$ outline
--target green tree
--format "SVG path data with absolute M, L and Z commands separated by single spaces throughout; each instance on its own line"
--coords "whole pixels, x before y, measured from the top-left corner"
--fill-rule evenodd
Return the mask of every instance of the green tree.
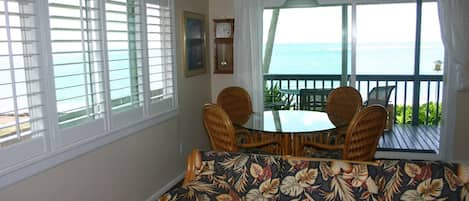
M 395 119 L 397 124 L 411 124 L 412 122 L 412 106 L 406 106 L 405 109 L 405 123 L 404 120 L 404 106 L 402 105 L 397 105 L 396 108 Z
M 427 107 L 428 105 L 428 124 L 431 125 L 439 125 L 441 118 L 441 112 L 438 114 L 436 114 L 436 103 L 430 102 L 419 106 L 419 124 L 424 124 L 426 119 Z M 439 110 L 441 111 L 441 103 L 439 106 Z
M 430 103 L 423 104 L 419 106 L 419 113 L 418 118 L 419 124 L 426 124 L 427 106 L 428 104 L 428 125 L 439 125 L 441 120 L 441 104 L 439 104 L 439 114 L 436 113 L 436 103 L 432 102 L 428 102 Z M 397 105 L 396 108 L 396 112 L 395 116 L 397 125 L 398 124 L 411 124 L 412 122 L 412 106 L 406 106 L 405 109 L 405 123 L 404 120 L 404 106 L 402 105 Z

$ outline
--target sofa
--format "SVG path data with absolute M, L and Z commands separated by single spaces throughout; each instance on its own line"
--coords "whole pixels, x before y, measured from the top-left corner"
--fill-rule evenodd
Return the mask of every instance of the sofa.
M 327 160 L 323 159 L 268 155 L 194 150 L 188 158 L 188 163 L 185 178 L 182 185 L 172 189 L 160 197 L 158 201 L 179 200 L 196 200 L 200 201 L 211 200 L 223 201 L 236 200 L 261 200 L 265 201 L 274 200 L 368 200 L 462 200 L 469 201 L 469 165 L 430 161 L 392 160 L 380 160 L 372 162 L 359 162 L 339 160 Z

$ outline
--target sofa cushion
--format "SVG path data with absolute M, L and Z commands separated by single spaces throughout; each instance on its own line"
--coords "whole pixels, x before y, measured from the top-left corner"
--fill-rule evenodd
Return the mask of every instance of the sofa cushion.
M 161 201 L 170 200 L 306 200 L 405 200 L 462 200 L 469 201 L 469 165 L 465 165 L 431 161 L 389 160 L 380 160 L 372 163 L 337 160 L 251 154 L 205 151 L 200 153 L 201 164 L 196 171 L 197 176 L 190 182 L 183 186 L 172 190 L 160 198 Z
M 377 163 L 362 163 L 346 161 L 317 159 L 298 160 L 298 159 L 285 159 L 283 167 L 280 186 L 281 200 L 371 200 L 377 200 L 382 196 L 379 192 L 379 188 L 376 179 L 379 172 L 379 167 Z
M 469 200 L 469 165 L 463 165 L 432 161 L 389 160 L 383 160 L 379 162 L 383 171 L 383 173 L 379 179 L 384 192 L 384 200 Z
M 216 183 L 220 185 L 228 185 L 243 198 L 247 200 L 266 198 L 270 199 L 274 199 L 279 196 L 278 190 L 280 182 L 280 178 L 281 156 L 256 154 L 236 153 L 220 152 L 206 151 L 202 153 L 202 160 L 210 167 L 213 163 L 213 168 L 206 168 L 204 178 L 199 178 L 209 183 Z

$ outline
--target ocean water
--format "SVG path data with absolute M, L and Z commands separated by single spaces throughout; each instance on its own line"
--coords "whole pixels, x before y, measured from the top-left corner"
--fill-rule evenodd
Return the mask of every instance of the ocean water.
M 269 74 L 341 74 L 341 43 L 305 43 L 303 44 L 278 44 L 274 46 Z M 409 75 L 413 74 L 414 58 L 414 43 L 369 43 L 367 44 L 358 44 L 357 51 L 357 74 L 380 74 L 384 75 L 395 74 L 404 74 Z M 57 100 L 62 100 L 58 107 L 58 111 L 67 111 L 71 109 L 86 107 L 85 89 L 84 71 L 82 54 L 61 56 L 54 56 L 54 64 L 68 64 L 54 67 L 54 74 L 59 77 L 54 80 L 57 89 L 56 94 Z M 128 52 L 120 52 L 110 55 L 111 59 L 110 70 L 110 79 L 115 80 L 111 84 L 111 95 L 113 99 L 130 95 L 130 89 L 126 88 L 130 83 L 128 56 Z M 423 43 L 421 50 L 421 74 L 442 74 L 442 71 L 438 72 L 433 70 L 435 60 L 443 60 L 444 54 L 442 44 L 438 43 Z M 5 98 L 13 96 L 12 86 L 7 84 L 1 84 L 0 89 L 3 93 L 0 97 L 0 113 L 12 113 L 13 98 Z M 430 93 L 422 94 L 420 102 L 425 103 L 428 95 L 431 101 L 436 101 L 437 93 L 436 83 L 430 85 Z M 17 100 L 22 113 L 27 113 L 28 100 L 26 96 L 20 96 Z M 6 83 L 10 82 L 10 72 L 4 69 L 0 74 L 1 80 Z M 403 83 L 399 83 L 396 90 L 400 92 L 396 103 L 403 103 L 404 101 L 401 95 L 404 90 Z M 24 70 L 15 72 L 16 81 L 24 81 L 26 76 Z M 26 84 L 19 84 L 16 89 L 18 95 L 26 94 Z M 410 104 L 412 100 L 412 85 L 408 86 L 406 103 Z M 1 66 L 9 66 L 8 59 L 0 59 Z M 22 59 L 15 60 L 15 66 L 24 66 Z M 360 86 L 362 95 L 366 96 L 366 86 Z M 422 83 L 421 87 L 422 91 L 427 92 L 427 83 Z M 442 92 L 440 87 L 440 97 Z
M 342 49 L 340 43 L 298 43 L 296 44 L 275 44 L 273 50 L 269 74 L 341 74 L 342 63 L 341 59 Z M 357 44 L 357 74 L 405 75 L 409 75 L 413 74 L 415 53 L 413 42 L 401 42 L 399 43 L 369 43 Z M 420 62 L 420 70 L 421 74 L 427 74 L 431 75 L 442 74 L 442 71 L 438 72 L 434 70 L 434 62 L 438 60 L 443 61 L 444 57 L 444 53 L 443 44 L 436 42 L 430 43 L 422 43 L 421 47 Z M 349 46 L 348 63 L 348 72 L 350 72 L 351 67 L 350 50 Z
M 304 43 L 300 44 L 275 44 L 273 50 L 271 64 L 268 74 L 307 74 L 314 75 L 341 74 L 342 64 L 341 58 L 342 50 L 340 43 Z M 357 44 L 357 58 L 356 63 L 357 75 L 365 75 L 369 74 L 380 75 L 412 75 L 414 72 L 415 44 L 411 42 L 401 42 L 399 43 L 361 43 Z M 421 43 L 420 56 L 420 75 L 442 75 L 444 71 L 434 71 L 436 60 L 444 61 L 444 49 L 442 44 L 437 42 Z M 428 98 L 429 102 L 434 102 L 438 99 L 441 104 L 442 84 L 438 92 L 437 82 L 431 82 L 428 91 L 428 83 L 421 82 L 420 104 L 426 103 Z M 397 86 L 398 95 L 396 99 L 392 98 L 392 102 L 397 102 L 397 104 L 406 104 L 410 105 L 412 103 L 413 83 L 407 82 L 406 100 L 404 102 L 404 96 L 405 86 L 404 82 L 399 82 Z M 360 85 L 360 91 L 365 101 L 367 93 L 367 84 L 363 81 Z M 348 63 L 348 75 L 351 71 L 350 47 L 349 46 Z M 375 82 L 370 83 L 370 89 L 375 86 Z M 312 83 L 307 83 L 308 88 L 313 88 Z M 379 85 L 385 85 L 385 82 L 380 82 Z M 394 85 L 394 83 L 389 83 L 389 85 Z M 394 92 L 391 97 L 395 96 Z
M 103 67 L 100 60 L 96 59 L 89 61 L 89 57 L 83 57 L 80 52 L 77 54 L 62 54 L 54 55 L 53 59 L 54 65 L 54 70 L 56 93 L 56 98 L 58 102 L 57 108 L 59 112 L 67 112 L 70 110 L 77 110 L 86 108 L 87 104 L 92 102 L 92 97 L 85 95 L 94 93 L 94 98 L 102 102 L 103 90 L 103 86 L 102 81 L 97 81 L 93 88 L 90 87 L 91 79 L 101 80 L 103 75 L 101 70 L 96 70 Z M 116 99 L 128 96 L 130 96 L 131 92 L 130 86 L 131 82 L 129 66 L 131 66 L 129 59 L 129 51 L 113 51 L 108 53 L 109 57 L 109 63 L 110 95 L 111 99 Z M 96 69 L 90 74 L 89 70 L 90 65 L 91 63 L 91 68 Z M 98 58 L 97 56 L 93 55 L 94 57 Z

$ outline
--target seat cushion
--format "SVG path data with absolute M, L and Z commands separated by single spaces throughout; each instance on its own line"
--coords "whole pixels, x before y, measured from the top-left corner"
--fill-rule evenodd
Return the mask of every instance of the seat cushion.
M 214 170 L 212 175 L 207 183 L 218 183 L 223 186 L 226 184 L 230 186 L 241 198 L 270 198 L 274 199 L 279 197 L 278 191 L 280 180 L 281 156 L 256 154 L 239 153 L 219 152 L 205 151 L 207 152 L 202 152 L 202 160 L 213 164 L 213 168 Z
M 379 171 L 378 163 L 354 162 L 342 161 L 338 160 L 318 159 L 311 159 L 301 158 L 301 160 L 295 159 L 288 159 L 284 161 L 282 179 L 280 186 L 280 200 L 380 200 L 382 193 L 379 193 L 378 182 L 375 178 Z

